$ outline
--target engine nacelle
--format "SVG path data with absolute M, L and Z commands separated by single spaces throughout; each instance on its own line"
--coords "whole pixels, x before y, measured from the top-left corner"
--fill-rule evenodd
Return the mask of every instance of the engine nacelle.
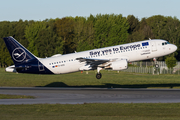
M 128 68 L 128 64 L 127 60 L 120 60 L 118 61 L 112 62 L 110 66 L 112 69 L 113 70 L 120 71 L 118 70 L 123 70 Z

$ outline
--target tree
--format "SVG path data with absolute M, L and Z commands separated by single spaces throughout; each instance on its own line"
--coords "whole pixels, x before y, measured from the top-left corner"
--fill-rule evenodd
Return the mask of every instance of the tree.
M 74 34 L 73 41 L 74 41 L 76 45 L 75 44 L 76 48 L 80 49 L 78 48 L 82 48 L 83 47 L 78 44 L 82 44 L 80 43 L 84 42 L 86 36 L 85 32 L 85 28 L 86 20 L 84 17 L 75 17 L 74 20 Z
M 168 57 L 165 59 L 165 62 L 168 68 L 172 68 L 176 66 L 176 62 L 177 62 L 176 58 L 172 56 Z
M 61 19 L 57 19 L 55 22 L 56 31 L 58 35 L 58 36 L 62 38 L 64 42 L 64 48 L 63 50 L 65 54 L 68 53 L 74 52 L 75 48 L 75 44 L 73 40 L 74 34 L 74 22 L 72 18 L 63 18 Z
M 15 34 L 15 28 L 14 30 L 16 23 L 17 22 L 2 21 L 4 22 L 0 22 L 0 32 L 1 30 L 0 35 L 0 39 L 1 37 L 0 41 L 1 45 L 0 50 L 0 64 L 3 66 L 8 66 L 13 64 L 13 62 L 9 53 L 8 49 L 7 49 L 5 44 L 2 38 L 10 36 L 14 36 Z
M 115 14 L 107 15 L 109 14 L 102 15 L 100 14 L 96 16 L 97 20 L 94 27 L 95 29 L 95 37 L 94 44 L 95 48 L 97 48 L 109 46 L 120 44 L 126 43 L 125 42 L 128 36 L 128 34 L 127 30 L 129 29 L 129 25 L 125 17 L 122 17 L 122 15 L 113 15 Z
M 139 22 L 138 18 L 135 18 L 134 15 L 128 15 L 127 18 L 128 23 L 130 27 L 129 26 L 128 33 L 131 34 L 134 32 L 138 31 L 140 26 L 140 22 Z
M 164 35 L 165 33 L 164 32 L 165 26 L 167 22 L 167 21 L 166 17 L 160 15 L 157 15 L 150 17 L 146 19 L 147 24 L 150 28 L 151 29 L 152 29 L 154 36 L 156 39 L 164 39 Z
M 51 19 L 49 20 L 43 21 L 46 22 L 46 29 L 43 29 L 39 31 L 38 35 L 38 39 L 36 43 L 37 48 L 39 55 L 39 57 L 47 57 L 51 56 L 55 54 L 62 54 L 63 52 L 63 44 L 61 39 L 57 35 L 55 32 L 54 28 L 55 26 L 54 21 L 55 23 L 55 21 Z
M 127 42 L 129 43 L 134 42 L 141 41 L 145 39 L 145 34 L 144 36 L 143 31 L 139 30 L 139 31 L 134 32 L 128 36 Z
M 130 26 L 128 30 L 129 36 L 128 34 L 127 42 L 129 43 L 143 40 L 145 37 L 144 26 L 142 27 L 141 21 L 140 23 L 137 17 L 136 19 L 133 15 L 129 15 L 127 18 L 128 23 Z
M 74 22 L 75 20 L 74 25 L 74 41 L 76 44 L 76 50 L 78 51 L 82 51 L 92 49 L 94 48 L 93 41 L 94 43 L 94 25 L 95 19 L 91 14 L 91 16 L 87 18 L 87 21 L 86 18 L 82 17 L 75 17 Z
M 25 29 L 25 37 L 28 41 L 29 42 L 28 49 L 30 51 L 35 55 L 38 56 L 38 49 L 35 43 L 36 43 L 39 38 L 38 39 L 38 35 L 40 31 L 41 30 L 46 29 L 46 22 L 42 21 L 43 22 L 37 21 L 39 22 L 32 22 L 32 23 L 27 25 Z
M 180 60 L 179 57 L 178 52 L 180 52 L 180 48 L 179 50 L 180 44 L 180 22 L 176 17 L 172 18 L 173 17 L 167 17 L 167 22 L 165 26 L 164 33 L 164 39 L 173 44 L 176 44 L 178 48 L 178 49 L 174 54 L 173 52 L 174 57 L 175 55 L 177 59 Z
M 28 47 L 29 42 L 28 41 L 25 37 L 25 29 L 29 22 L 28 21 L 24 21 L 20 19 L 18 22 L 15 22 L 14 30 L 14 34 L 13 37 L 21 43 L 24 47 Z

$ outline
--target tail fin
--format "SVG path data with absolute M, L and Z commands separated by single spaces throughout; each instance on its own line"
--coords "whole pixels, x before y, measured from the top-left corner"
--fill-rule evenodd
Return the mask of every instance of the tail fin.
M 3 38 L 8 49 L 12 59 L 15 65 L 20 63 L 27 62 L 38 58 L 35 56 L 22 45 L 12 37 L 6 37 L 4 38 Z

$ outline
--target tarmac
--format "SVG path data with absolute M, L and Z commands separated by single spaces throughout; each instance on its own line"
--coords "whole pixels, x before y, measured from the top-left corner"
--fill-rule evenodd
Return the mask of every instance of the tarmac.
M 155 89 L 135 88 L 84 88 L 71 88 L 67 87 L 61 88 L 57 87 L 0 87 L 0 94 L 21 95 L 33 96 L 36 98 L 34 99 L 0 99 L 0 104 L 2 105 L 23 104 L 76 104 L 95 103 L 179 103 L 180 101 L 180 89 Z

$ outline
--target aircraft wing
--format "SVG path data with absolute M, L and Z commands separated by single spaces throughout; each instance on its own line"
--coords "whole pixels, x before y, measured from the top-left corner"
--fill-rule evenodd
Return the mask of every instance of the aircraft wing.
M 110 62 L 110 60 L 108 59 L 97 59 L 87 58 L 83 58 L 79 57 L 81 58 L 76 58 L 76 60 L 79 60 L 81 62 L 86 62 L 86 63 L 91 65 L 92 66 L 97 66 L 101 64 L 108 63 L 106 62 Z

